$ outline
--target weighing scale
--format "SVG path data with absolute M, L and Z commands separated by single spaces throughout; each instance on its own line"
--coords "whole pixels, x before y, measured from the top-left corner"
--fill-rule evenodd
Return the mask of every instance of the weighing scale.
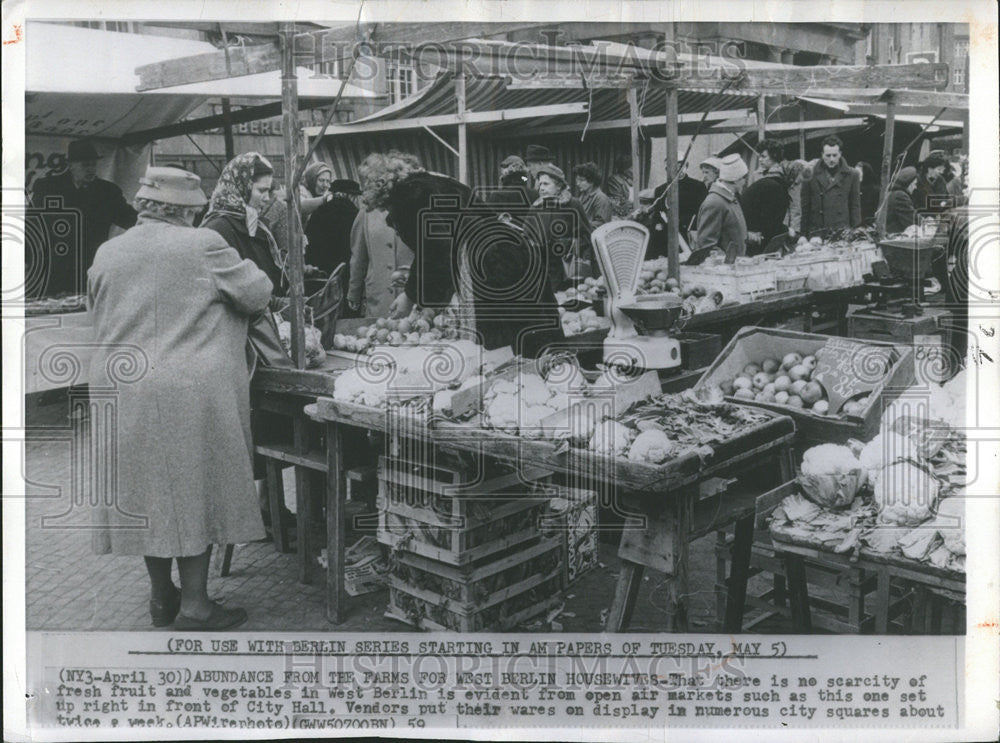
M 917 336 L 938 335 L 940 319 L 948 315 L 947 311 L 925 306 L 924 280 L 930 273 L 933 260 L 943 249 L 941 241 L 933 238 L 910 237 L 884 240 L 878 242 L 885 260 L 873 263 L 871 276 L 867 276 L 863 288 L 871 295 L 872 301 L 865 307 L 854 311 L 847 317 L 850 337 L 913 343 Z
M 600 226 L 593 232 L 592 241 L 607 284 L 606 313 L 611 322 L 611 328 L 604 342 L 604 363 L 648 370 L 672 369 L 681 366 L 681 343 L 669 333 L 682 312 L 682 300 L 675 294 L 636 295 L 649 237 L 649 230 L 639 223 L 628 221 L 613 221 Z

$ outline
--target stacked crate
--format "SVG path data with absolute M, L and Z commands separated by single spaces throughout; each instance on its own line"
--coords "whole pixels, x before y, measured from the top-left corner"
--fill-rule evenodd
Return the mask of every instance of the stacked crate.
M 471 474 L 458 468 L 383 457 L 379 469 L 379 542 L 390 547 L 389 604 L 386 615 L 424 629 L 466 632 L 509 628 L 554 606 L 567 579 L 563 539 L 543 536 L 539 527 L 551 499 L 543 488 L 527 488 L 515 473 L 475 483 Z

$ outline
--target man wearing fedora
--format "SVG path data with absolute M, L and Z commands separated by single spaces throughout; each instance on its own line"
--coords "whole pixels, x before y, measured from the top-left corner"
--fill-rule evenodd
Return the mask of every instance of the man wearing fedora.
M 98 247 L 108 239 L 111 226 L 116 225 L 124 229 L 132 227 L 137 221 L 136 211 L 127 203 L 120 188 L 112 182 L 96 177 L 97 162 L 100 157 L 93 144 L 86 140 L 74 140 L 68 146 L 68 168 L 61 173 L 41 178 L 35 182 L 31 198 L 32 207 L 45 210 L 50 205 L 57 209 L 69 209 L 79 212 L 81 232 L 74 237 L 73 250 L 60 261 L 55 255 L 47 256 L 52 268 L 46 291 L 51 295 L 63 293 L 82 293 L 86 291 L 86 271 L 91 265 Z M 79 270 L 75 263 L 79 259 Z

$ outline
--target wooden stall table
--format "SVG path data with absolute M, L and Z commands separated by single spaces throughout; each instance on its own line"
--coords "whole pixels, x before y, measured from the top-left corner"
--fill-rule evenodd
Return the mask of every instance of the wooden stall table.
M 731 580 L 727 626 L 740 626 L 754 525 L 755 501 L 760 492 L 775 487 L 774 478 L 791 478 L 794 425 L 790 418 L 778 415 L 749 429 L 742 435 L 717 445 L 706 459 L 692 452 L 660 466 L 601 457 L 544 440 L 529 440 L 468 424 L 437 420 L 431 427 L 411 419 L 409 425 L 398 425 L 409 417 L 322 397 L 306 408 L 307 416 L 326 425 L 327 492 L 327 617 L 334 624 L 342 621 L 344 609 L 344 512 L 345 490 L 342 447 L 346 429 L 351 427 L 383 432 L 405 430 L 405 435 L 443 449 L 482 455 L 520 468 L 530 466 L 569 476 L 572 486 L 618 492 L 621 504 L 633 519 L 646 519 L 646 528 L 625 530 L 620 548 L 623 564 L 605 630 L 619 632 L 627 628 L 645 567 L 663 570 L 670 576 L 670 595 L 675 608 L 669 631 L 687 630 L 684 597 L 687 592 L 687 546 L 690 539 L 735 523 L 739 542 Z M 766 486 L 742 485 L 736 489 L 707 491 L 700 484 L 713 480 L 738 477 L 755 469 L 771 481 Z
M 895 554 L 877 552 L 863 546 L 852 553 L 839 554 L 834 551 L 834 545 L 808 539 L 777 525 L 766 523 L 770 512 L 788 495 L 796 491 L 794 483 L 789 483 L 761 497 L 757 509 L 757 525 L 762 534 L 768 534 L 776 553 L 782 558 L 785 566 L 794 631 L 807 633 L 812 630 L 810 602 L 805 572 L 805 561 L 816 561 L 840 567 L 845 574 L 859 570 L 866 577 L 874 576 L 876 581 L 874 604 L 870 613 L 863 605 L 855 608 L 853 613 L 860 617 L 868 613 L 873 617 L 873 632 L 886 635 L 891 621 L 904 612 L 905 608 L 893 604 L 891 590 L 893 583 L 916 587 L 930 592 L 942 598 L 964 604 L 966 579 L 964 572 L 939 567 Z M 935 611 L 930 632 L 939 631 L 940 617 Z

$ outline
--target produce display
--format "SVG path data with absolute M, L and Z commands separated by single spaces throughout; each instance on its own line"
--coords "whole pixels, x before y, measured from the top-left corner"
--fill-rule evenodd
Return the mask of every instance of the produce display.
M 377 346 L 414 346 L 425 345 L 458 338 L 460 334 L 458 318 L 451 309 L 440 312 L 430 308 L 415 307 L 407 317 L 398 319 L 386 318 L 375 319 L 371 324 L 359 326 L 352 334 L 335 334 L 333 342 L 335 349 L 359 353 L 364 353 Z
M 570 287 L 560 291 L 555 292 L 555 298 L 558 304 L 562 305 L 575 300 L 583 302 L 594 303 L 602 299 L 605 292 L 605 281 L 603 276 L 598 277 L 587 277 L 574 287 Z
M 644 262 L 636 291 L 637 295 L 670 293 L 679 296 L 683 299 L 684 312 L 688 315 L 699 314 L 713 311 L 724 305 L 734 303 L 727 302 L 722 291 L 711 291 L 702 284 L 695 282 L 686 282 L 682 284 L 676 279 L 668 276 L 668 262 L 666 258 L 658 258 Z
M 571 311 L 560 308 L 560 314 L 563 331 L 566 336 L 573 336 L 593 330 L 609 328 L 611 324 L 608 318 L 599 316 L 593 308 L 584 308 L 578 311 Z
M 739 399 L 770 403 L 797 409 L 806 409 L 817 415 L 830 415 L 830 409 L 827 391 L 812 376 L 817 366 L 816 355 L 791 352 L 780 358 L 764 358 L 746 365 L 740 374 L 719 384 L 722 394 Z M 840 410 L 840 415 L 859 415 L 868 404 L 868 393 L 862 393 L 845 403 Z
M 615 421 L 604 420 L 596 429 L 588 444 L 590 450 L 601 454 L 626 457 L 631 461 L 658 464 L 734 437 L 748 428 L 771 418 L 768 413 L 727 403 L 720 398 L 699 397 L 690 389 L 682 393 L 662 394 L 634 404 Z
M 370 354 L 371 358 L 341 373 L 335 380 L 333 396 L 335 400 L 380 408 L 390 401 L 398 402 L 415 399 L 430 403 L 436 393 L 454 387 L 460 389 L 463 383 L 475 384 L 477 375 L 490 368 L 490 362 L 484 361 L 482 348 L 469 340 L 438 341 L 435 345 L 385 350 Z
M 965 555 L 964 498 L 966 480 L 964 436 L 938 417 L 933 405 L 928 416 L 886 416 L 880 433 L 867 443 L 852 441 L 846 446 L 823 444 L 805 452 L 798 482 L 800 492 L 786 498 L 772 514 L 771 529 L 776 539 L 792 538 L 832 547 L 835 552 L 846 553 L 862 549 L 901 557 L 963 572 Z M 956 386 L 964 387 L 964 379 L 955 378 L 931 399 L 950 400 Z
M 321 341 L 321 331 L 312 325 L 306 325 L 304 329 L 305 352 L 307 367 L 314 367 L 320 365 L 326 353 Z M 287 353 L 291 354 L 291 327 L 290 322 L 283 320 L 277 323 L 279 338 Z

